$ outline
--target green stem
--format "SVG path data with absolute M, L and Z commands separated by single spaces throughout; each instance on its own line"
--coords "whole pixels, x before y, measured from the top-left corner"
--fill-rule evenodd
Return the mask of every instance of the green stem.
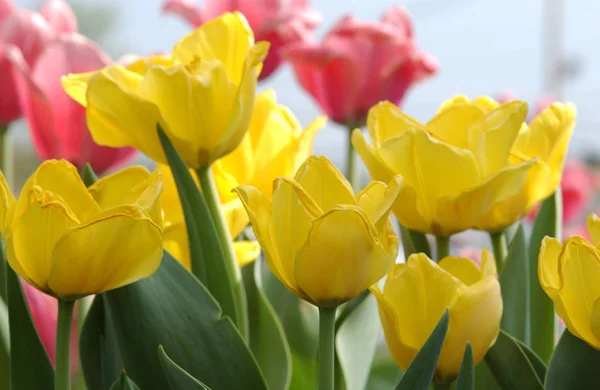
M 490 233 L 489 234 L 492 243 L 493 249 L 496 265 L 498 275 L 500 275 L 503 269 L 508 252 L 508 248 L 507 243 L 506 236 L 503 231 L 498 232 Z
M 221 204 L 210 166 L 200 168 L 196 171 L 202 191 L 220 239 L 221 246 L 224 252 L 227 270 L 230 278 L 233 282 L 238 328 L 241 334 L 246 338 L 248 334 L 248 318 L 246 312 L 246 304 L 241 275 L 236 258 L 232 240 L 221 208 Z
M 335 319 L 336 307 L 332 308 L 319 308 L 319 372 L 318 376 L 319 380 L 319 390 L 334 390 L 334 352 L 335 330 Z
M 71 346 L 70 348 L 72 319 L 73 310 L 75 301 L 64 301 L 58 298 L 58 317 L 56 343 L 56 353 L 55 360 L 56 364 L 55 369 L 55 390 L 71 390 L 70 354 Z
M 359 160 L 353 146 L 351 141 L 352 133 L 353 128 L 349 127 L 347 132 L 348 136 L 347 153 L 347 160 L 346 158 L 347 169 L 346 170 L 347 178 L 355 192 L 358 192 L 360 189 L 360 171 Z
M 10 188 L 12 185 L 12 152 L 10 146 L 10 141 L 8 137 L 8 130 L 9 124 L 0 124 L 0 170 L 4 175 L 8 185 Z M 0 256 L 0 299 L 4 300 L 5 304 L 7 301 L 6 280 L 7 264 L 4 256 Z M 4 245 L 3 240 L 0 243 L 0 249 L 4 254 Z
M 436 261 L 438 262 L 445 257 L 449 256 L 450 252 L 450 237 L 448 236 L 436 236 Z

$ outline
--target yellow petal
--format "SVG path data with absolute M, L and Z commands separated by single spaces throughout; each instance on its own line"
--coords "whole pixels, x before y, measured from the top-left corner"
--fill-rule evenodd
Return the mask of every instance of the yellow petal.
M 497 101 L 492 98 L 488 96 L 480 96 L 473 99 L 472 104 L 473 104 L 480 108 L 484 113 L 488 113 L 494 110 L 500 105 Z
M 161 172 L 163 190 L 161 194 L 161 206 L 163 213 L 163 223 L 166 225 L 180 223 L 184 221 L 184 216 L 179 195 L 172 172 L 169 166 L 164 164 L 158 164 L 157 169 Z M 199 184 L 195 171 L 191 169 L 189 171 L 197 187 Z M 232 188 L 228 188 L 228 192 L 231 192 Z M 237 199 L 237 196 L 233 195 L 233 197 Z
M 142 76 L 145 75 L 148 70 L 156 65 L 159 65 L 167 67 L 172 67 L 177 65 L 176 61 L 170 56 L 161 55 L 152 55 L 152 56 L 140 58 L 126 65 L 125 68 L 130 71 L 138 74 Z
M 495 259 L 493 255 L 487 248 L 483 248 L 481 255 L 481 275 L 480 279 L 483 279 L 489 276 L 497 277 L 497 271 Z
M 449 256 L 444 258 L 439 262 L 439 266 L 468 286 L 472 285 L 481 280 L 481 271 L 471 259 L 458 257 Z
M 427 130 L 438 139 L 451 145 L 464 149 L 468 148 L 469 127 L 479 120 L 484 117 L 483 111 L 476 106 L 472 105 L 452 105 L 434 117 L 427 125 Z
M 0 232 L 5 239 L 8 232 L 7 228 L 10 222 L 7 218 L 7 212 L 9 208 L 13 208 L 15 204 L 15 199 L 12 193 L 10 188 L 7 183 L 5 177 L 0 170 Z
M 562 280 L 560 270 L 560 258 L 562 250 L 562 246 L 560 242 L 554 238 L 550 237 L 545 237 L 541 244 L 538 260 L 538 277 L 541 286 L 548 295 L 554 300 L 558 298 L 558 291 L 562 285 Z
M 93 71 L 91 72 L 75 74 L 70 74 L 66 76 L 62 76 L 61 81 L 62 86 L 65 91 L 70 97 L 81 105 L 87 108 L 87 99 L 86 95 L 89 81 L 98 71 Z
M 477 365 L 483 358 L 496 339 L 499 331 L 503 308 L 499 282 L 493 277 L 489 277 L 469 287 L 461 289 L 455 302 L 450 308 L 450 318 L 448 330 L 438 362 L 437 373 L 442 376 L 455 377 L 459 372 L 466 342 L 470 341 L 473 352 L 474 365 Z
M 235 241 L 233 244 L 237 260 L 238 266 L 242 267 L 256 260 L 260 254 L 261 249 L 259 243 L 256 241 Z
M 401 177 L 397 174 L 387 185 L 380 182 L 373 181 L 357 195 L 358 204 L 367 214 L 377 230 L 381 233 L 386 226 L 389 215 L 392 207 L 399 195 L 403 184 Z
M 459 106 L 471 104 L 471 102 L 467 95 L 460 94 L 452 97 L 448 99 L 441 103 L 437 110 L 436 115 L 441 113 L 446 110 L 452 107 L 457 105 Z
M 594 213 L 591 213 L 586 220 L 586 227 L 589 234 L 592 242 L 596 247 L 600 247 L 600 217 Z
M 351 186 L 347 180 L 333 165 L 328 159 L 324 157 L 310 156 L 298 170 L 295 176 L 297 182 L 323 211 L 329 210 L 334 206 L 339 204 L 352 205 L 356 205 L 357 203 Z
M 162 257 L 162 229 L 151 220 L 139 206 L 123 206 L 121 207 L 102 211 L 89 223 L 73 229 L 59 240 L 54 249 L 48 284 L 54 295 L 66 300 L 76 299 L 83 296 L 100 293 L 126 285 L 153 274 L 159 267 Z
M 373 147 L 366 142 L 365 137 L 361 130 L 355 129 L 352 134 L 352 143 L 354 147 L 369 171 L 371 177 L 375 180 L 383 182 L 388 182 L 396 174 L 381 158 Z
M 403 344 L 417 351 L 421 348 L 440 319 L 446 308 L 450 307 L 457 296 L 457 291 L 463 284 L 432 261 L 423 253 L 412 255 L 408 258 L 406 268 L 392 278 L 388 277 L 384 289 L 384 293 L 388 302 L 393 305 L 399 319 L 397 332 Z
M 326 126 L 327 122 L 327 116 L 321 115 L 308 125 L 300 135 L 297 141 L 296 148 L 294 155 L 294 159 L 291 165 L 290 173 L 286 175 L 291 176 L 312 153 L 313 145 L 316 134 Z
M 395 260 L 395 253 L 389 253 L 378 240 L 377 233 L 363 210 L 355 206 L 345 206 L 332 209 L 319 218 L 312 222 L 309 237 L 295 259 L 295 277 L 299 288 L 318 306 L 332 306 L 345 302 L 355 297 L 379 280 L 388 272 Z
M 592 311 L 591 324 L 592 331 L 596 339 L 591 342 L 586 340 L 590 344 L 596 349 L 600 349 L 600 297 L 593 303 Z
M 369 110 L 367 121 L 368 130 L 375 148 L 379 148 L 383 144 L 389 139 L 402 134 L 409 129 L 419 129 L 427 131 L 424 125 L 402 112 L 397 106 L 388 101 L 384 101 L 377 104 Z
M 248 226 L 249 222 L 248 214 L 246 212 L 242 203 L 239 198 L 237 198 L 225 203 L 221 205 L 221 207 L 227 226 L 231 239 L 236 239 L 239 234 Z
M 186 269 L 191 270 L 191 261 L 190 257 L 188 236 L 185 222 L 179 222 L 181 223 L 170 224 L 164 228 L 164 232 L 163 241 L 164 249 L 168 252 L 186 268 Z
M 19 219 L 15 221 L 10 229 L 11 250 L 7 251 L 8 262 L 15 271 L 24 273 L 23 277 L 30 280 L 39 288 L 47 292 L 49 289 L 48 282 L 55 245 L 69 230 L 77 225 L 79 221 L 60 197 L 50 192 L 45 192 L 35 185 L 27 194 L 22 194 L 21 197 L 28 199 L 28 204 Z

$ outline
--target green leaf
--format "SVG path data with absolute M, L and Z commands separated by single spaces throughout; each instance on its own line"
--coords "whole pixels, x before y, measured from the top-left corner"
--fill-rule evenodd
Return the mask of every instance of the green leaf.
M 505 266 L 499 278 L 503 303 L 503 311 L 501 323 L 501 328 L 514 337 L 528 344 L 530 337 L 529 310 L 527 297 L 529 292 L 528 257 L 527 249 L 523 227 L 520 224 L 509 246 L 509 251 L 505 261 Z
M 501 390 L 487 364 L 484 364 L 484 361 L 481 361 L 475 368 L 475 382 L 477 386 L 477 389 L 494 390 Z
M 19 279 L 11 268 L 7 267 L 6 277 L 7 283 L 9 322 L 10 329 L 11 361 L 10 368 L 11 390 L 52 389 L 54 381 L 54 373 L 49 359 L 34 325 Z
M 485 357 L 485 361 L 501 388 L 507 390 L 543 390 L 543 378 L 538 378 L 535 368 L 524 351 L 525 346 L 502 330 L 501 330 L 495 344 L 488 352 Z
M 210 388 L 199 381 L 184 370 L 181 367 L 171 360 L 164 350 L 164 348 L 160 344 L 158 351 L 159 360 L 172 390 L 211 390 Z
M 397 386 L 397 390 L 411 389 L 412 390 L 429 390 L 431 385 L 437 363 L 448 328 L 449 320 L 449 313 L 446 309 L 438 323 L 424 344 L 408 367 Z
M 126 371 L 122 371 L 121 374 L 118 379 L 114 382 L 110 388 L 110 390 L 139 390 L 139 387 L 130 379 L 128 377 L 125 372 Z
M 105 306 L 103 300 L 103 294 L 95 296 L 94 300 L 89 310 L 80 336 L 79 345 L 81 366 L 84 374 L 86 384 L 89 390 L 106 390 L 112 382 L 114 378 L 122 372 L 124 365 L 116 340 L 116 336 L 112 324 L 110 317 L 111 314 L 105 310 Z
M 202 284 L 170 255 L 164 251 L 162 263 L 156 274 L 130 285 L 104 293 L 103 298 L 105 309 L 110 314 L 110 318 L 128 375 L 143 389 L 167 389 L 169 385 L 161 367 L 157 353 L 158 346 L 162 345 L 174 361 L 178 362 L 184 370 L 211 388 L 226 389 L 246 388 L 260 390 L 267 387 L 256 362 L 241 336 L 229 318 L 223 315 L 217 303 Z
M 600 352 L 572 334 L 569 330 L 565 330 L 562 335 L 557 345 L 549 365 L 546 380 L 546 390 L 581 389 L 598 389 L 600 381 Z
M 529 271 L 529 298 L 531 347 L 540 357 L 544 362 L 548 362 L 552 354 L 554 343 L 554 327 L 555 323 L 553 303 L 542 289 L 538 279 L 538 259 L 541 242 L 545 236 L 560 238 L 562 222 L 562 203 L 560 189 L 544 201 L 543 201 L 535 221 L 529 244 Z
M 337 331 L 335 339 L 336 351 L 336 356 L 339 361 L 344 380 L 346 385 L 346 389 L 353 390 L 365 389 L 376 351 L 377 343 L 381 328 L 377 308 L 377 303 L 375 297 L 371 294 L 367 294 L 360 304 L 349 314 L 341 324 Z
M 546 376 L 547 368 L 544 362 L 526 345 L 520 341 L 516 340 L 520 347 L 527 357 L 533 368 L 538 378 L 543 382 Z
M 404 254 L 405 258 L 408 258 L 411 254 L 420 253 L 425 253 L 431 259 L 431 249 L 429 243 L 425 234 L 420 232 L 414 231 L 407 228 L 400 224 L 399 224 L 401 236 L 402 246 L 403 244 Z
M 460 369 L 454 389 L 457 390 L 475 390 L 474 362 L 472 348 L 470 342 L 467 342 Z
M 171 169 L 176 184 L 185 218 L 189 241 L 191 266 L 192 272 L 208 290 L 220 305 L 224 315 L 229 316 L 236 325 L 243 320 L 237 318 L 237 305 L 234 291 L 236 282 L 232 280 L 226 265 L 226 258 L 217 232 L 204 197 L 198 188 L 189 170 L 161 128 L 157 125 L 158 134 Z
M 0 367 L 3 367 L 0 370 L 0 390 L 9 390 L 10 386 L 10 371 L 9 367 L 10 363 L 10 336 L 8 314 L 8 309 L 2 299 L 0 299 Z
M 91 166 L 88 162 L 81 173 L 81 177 L 84 184 L 88 187 L 94 184 L 98 179 L 97 175 L 96 175 Z
M 247 300 L 249 321 L 249 335 L 248 344 L 260 367 L 265 377 L 269 389 L 288 389 L 291 377 L 292 367 L 291 354 L 283 328 L 274 310 L 262 289 L 261 276 L 261 262 L 257 261 L 242 267 L 242 273 Z

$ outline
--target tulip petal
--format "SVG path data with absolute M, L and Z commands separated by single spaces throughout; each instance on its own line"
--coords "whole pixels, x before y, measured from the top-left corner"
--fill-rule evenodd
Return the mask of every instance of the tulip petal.
M 473 354 L 474 364 L 477 365 L 483 358 L 490 347 L 495 341 L 498 335 L 503 306 L 499 284 L 496 278 L 489 277 L 469 287 L 460 289 L 458 298 L 450 308 L 450 320 L 448 330 L 439 359 L 437 371 L 443 375 L 455 375 L 459 372 L 464 352 L 464 347 L 467 341 L 471 343 Z
M 355 206 L 339 206 L 332 209 L 312 222 L 308 238 L 295 259 L 295 278 L 300 289 L 318 306 L 336 305 L 349 300 L 355 297 L 384 276 L 389 270 L 395 260 L 395 254 L 389 254 L 377 238 L 377 233 L 364 211 Z
M 600 297 L 593 303 L 592 309 L 591 324 L 592 331 L 598 342 L 593 345 L 597 350 L 600 346 Z
M 481 275 L 480 279 L 483 279 L 489 276 L 497 277 L 497 271 L 495 259 L 493 255 L 487 248 L 483 248 L 481 254 Z
M 481 280 L 481 271 L 471 259 L 460 257 L 447 256 L 439 262 L 439 266 L 468 286 L 470 286 Z
M 89 223 L 73 229 L 59 240 L 54 249 L 48 283 L 50 289 L 57 296 L 66 300 L 76 299 L 82 296 L 100 293 L 126 285 L 153 274 L 159 266 L 162 258 L 162 229 L 151 220 L 140 207 L 128 205 L 102 211 Z
M 434 117 L 427 125 L 427 130 L 438 139 L 451 145 L 468 150 L 469 142 L 469 129 L 472 124 L 484 117 L 484 113 L 477 106 L 471 105 L 455 105 L 449 107 L 439 114 Z
M 5 240 L 8 232 L 7 229 L 9 222 L 7 216 L 7 212 L 9 208 L 13 208 L 15 204 L 15 199 L 6 181 L 4 174 L 0 170 L 0 232 Z
M 171 224 L 164 227 L 163 240 L 164 249 L 168 252 L 188 270 L 191 270 L 191 261 L 189 247 L 189 243 L 186 225 L 184 221 L 179 223 Z
M 352 134 L 352 144 L 366 166 L 373 179 L 382 182 L 387 182 L 392 179 L 395 175 L 392 169 L 388 166 L 386 162 L 382 160 L 373 147 L 367 143 L 364 135 L 361 130 L 355 129 Z
M 368 130 L 375 148 L 381 147 L 384 143 L 390 139 L 400 135 L 410 129 L 419 129 L 427 131 L 425 126 L 411 117 L 405 114 L 395 105 L 388 101 L 384 101 L 377 104 L 369 110 L 367 122 Z
M 358 205 L 365 211 L 376 228 L 381 234 L 386 226 L 392 207 L 399 195 L 403 184 L 401 177 L 397 174 L 387 185 L 381 182 L 373 181 L 357 195 Z
M 228 229 L 231 239 L 235 240 L 242 231 L 248 226 L 249 222 L 248 216 L 246 212 L 242 203 L 238 197 L 232 200 L 225 203 L 221 204 L 221 209 L 224 215 L 225 220 L 227 224 Z
M 333 165 L 329 160 L 324 157 L 310 156 L 298 170 L 295 176 L 295 180 L 317 204 L 321 210 L 326 211 L 339 204 L 352 205 L 356 205 L 357 203 L 351 186 L 347 180 Z
M 256 260 L 260 254 L 261 250 L 259 243 L 256 241 L 235 241 L 233 244 L 237 260 L 238 266 L 243 267 L 248 264 Z
M 586 225 L 587 231 L 591 238 L 592 242 L 596 247 L 600 247 L 600 217 L 594 213 L 591 213 L 586 220 Z

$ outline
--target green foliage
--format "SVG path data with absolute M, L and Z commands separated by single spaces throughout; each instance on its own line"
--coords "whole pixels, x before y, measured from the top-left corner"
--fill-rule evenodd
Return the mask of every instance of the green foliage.
M 596 389 L 600 388 L 600 372 L 598 369 L 600 366 L 600 351 L 592 347 L 582 340 L 573 335 L 569 330 L 565 330 L 555 350 L 549 365 L 546 377 L 546 390 L 552 390 L 575 389 L 579 390 L 588 389 Z

